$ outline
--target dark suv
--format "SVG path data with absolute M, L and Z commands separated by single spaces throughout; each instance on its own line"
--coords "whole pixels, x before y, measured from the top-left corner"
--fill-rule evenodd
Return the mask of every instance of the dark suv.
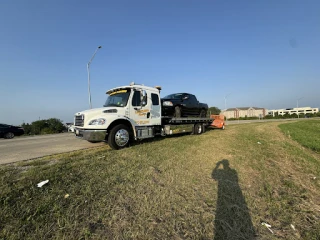
M 24 129 L 22 127 L 16 126 L 11 125 L 3 124 L 0 123 L 0 137 L 3 137 L 9 139 L 13 138 L 15 136 L 19 136 L 24 134 Z
M 162 105 L 162 115 L 165 116 L 176 117 L 176 118 L 193 116 L 202 117 L 202 118 L 206 117 L 208 108 L 208 105 L 204 103 L 200 103 L 197 99 L 195 95 L 187 93 L 174 93 L 176 94 L 171 94 L 161 99 Z

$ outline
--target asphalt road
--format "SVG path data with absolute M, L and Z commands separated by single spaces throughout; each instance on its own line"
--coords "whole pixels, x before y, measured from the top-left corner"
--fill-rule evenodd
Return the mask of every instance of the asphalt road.
M 105 143 L 90 143 L 84 140 L 79 139 L 75 137 L 73 133 L 62 133 L 60 134 L 56 134 L 39 136 L 27 137 L 16 137 L 12 139 L 4 139 L 0 138 L 0 164 L 4 164 L 9 163 L 32 159 L 54 154 L 68 152 L 82 149 L 95 147 L 105 145 Z

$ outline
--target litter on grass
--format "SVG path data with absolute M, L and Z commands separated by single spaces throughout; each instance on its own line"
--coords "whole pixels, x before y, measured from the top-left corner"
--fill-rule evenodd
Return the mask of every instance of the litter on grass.
M 292 224 L 290 224 L 291 228 L 294 230 L 296 230 L 294 225 Z
M 275 233 L 271 230 L 271 225 L 268 224 L 264 222 L 263 221 L 261 225 L 265 226 L 265 228 L 266 226 L 268 230 L 273 234 Z
M 261 142 L 256 142 L 259 144 L 261 144 Z
M 71 195 L 68 194 L 67 193 L 64 197 L 65 198 L 67 198 Z
M 39 188 L 48 183 L 49 181 L 50 180 L 46 180 L 44 181 L 43 181 L 37 184 L 37 188 L 38 186 Z

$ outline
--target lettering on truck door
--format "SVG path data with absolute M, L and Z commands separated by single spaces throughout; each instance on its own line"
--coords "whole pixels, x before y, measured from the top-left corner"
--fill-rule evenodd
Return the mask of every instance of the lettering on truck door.
M 136 90 L 135 90 L 132 97 L 130 111 L 130 118 L 136 122 L 136 124 L 141 126 L 150 125 L 150 109 L 152 102 L 151 104 L 150 97 L 150 92 L 147 91 L 146 105 L 145 106 L 141 106 L 141 104 L 140 91 Z

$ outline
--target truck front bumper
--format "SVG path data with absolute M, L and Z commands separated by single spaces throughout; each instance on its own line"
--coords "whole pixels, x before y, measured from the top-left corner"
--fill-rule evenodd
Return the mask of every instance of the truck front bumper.
M 81 129 L 77 128 L 76 127 L 75 132 L 76 137 L 89 141 L 94 142 L 100 142 L 105 140 L 106 134 L 106 130 L 97 130 Z

